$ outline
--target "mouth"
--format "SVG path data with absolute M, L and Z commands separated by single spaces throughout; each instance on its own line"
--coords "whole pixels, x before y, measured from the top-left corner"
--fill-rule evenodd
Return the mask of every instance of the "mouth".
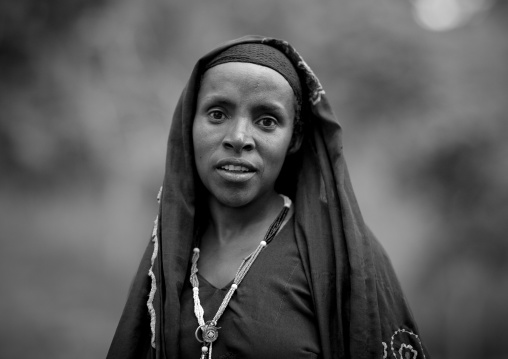
M 218 171 L 222 178 L 229 182 L 243 182 L 248 180 L 252 178 L 257 173 L 257 169 L 254 165 L 247 161 L 241 159 L 233 158 L 227 158 L 229 159 L 224 159 L 218 162 L 216 167 Z
M 239 173 L 254 172 L 254 171 L 246 167 L 237 165 L 224 165 L 219 167 L 220 170 L 224 170 L 225 171 Z
M 230 172 L 241 173 L 256 172 L 257 168 L 250 162 L 246 160 L 237 158 L 226 158 L 219 161 L 216 166 L 217 169 Z

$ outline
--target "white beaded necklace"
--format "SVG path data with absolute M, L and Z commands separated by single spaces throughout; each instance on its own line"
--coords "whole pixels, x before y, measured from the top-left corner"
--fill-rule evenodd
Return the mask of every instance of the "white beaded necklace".
M 197 266 L 200 250 L 196 247 L 193 251 L 190 281 L 193 287 L 194 311 L 196 317 L 199 325 L 195 333 L 196 339 L 201 343 L 203 343 L 202 352 L 200 359 L 205 359 L 207 354 L 209 359 L 212 359 L 212 344 L 218 337 L 218 330 L 217 323 L 228 305 L 231 298 L 259 254 L 275 236 L 283 223 L 288 212 L 291 206 L 291 201 L 288 197 L 281 195 L 284 200 L 284 207 L 269 228 L 264 239 L 255 250 L 255 251 L 243 260 L 237 271 L 232 284 L 213 319 L 206 322 L 204 320 L 204 311 L 199 298 L 199 281 L 197 277 L 198 270 Z M 201 329 L 201 339 L 198 333 Z

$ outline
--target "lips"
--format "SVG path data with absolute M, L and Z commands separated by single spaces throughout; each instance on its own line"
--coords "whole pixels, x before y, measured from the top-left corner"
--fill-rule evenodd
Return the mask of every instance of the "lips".
M 217 169 L 234 172 L 256 172 L 257 170 L 255 166 L 250 162 L 242 159 L 234 158 L 226 158 L 218 161 L 217 165 Z
M 220 160 L 217 164 L 216 168 L 220 176 L 224 179 L 229 182 L 243 182 L 248 180 L 252 178 L 257 172 L 257 168 L 250 162 L 242 159 L 234 158 L 228 158 Z
M 252 172 L 246 167 L 242 166 L 228 165 L 223 165 L 225 166 L 221 166 L 220 169 L 233 172 Z

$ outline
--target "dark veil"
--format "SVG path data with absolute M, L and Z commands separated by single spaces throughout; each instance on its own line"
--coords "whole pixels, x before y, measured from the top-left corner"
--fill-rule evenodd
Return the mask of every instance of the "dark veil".
M 190 261 L 193 238 L 199 215 L 200 183 L 195 171 L 192 138 L 192 125 L 201 75 L 207 62 L 228 47 L 241 43 L 262 43 L 275 47 L 285 53 L 297 70 L 304 90 L 304 110 L 305 136 L 300 152 L 285 165 L 276 188 L 291 197 L 295 205 L 295 235 L 313 298 L 323 358 L 429 358 L 420 340 L 417 329 L 389 260 L 379 243 L 364 222 L 351 185 L 342 148 L 342 129 L 330 106 L 319 81 L 297 52 L 285 41 L 257 36 L 249 36 L 222 44 L 198 61 L 176 107 L 169 136 L 165 172 L 158 219 L 155 223 L 154 232 L 133 282 L 126 305 L 109 351 L 108 358 L 179 358 L 180 296 Z

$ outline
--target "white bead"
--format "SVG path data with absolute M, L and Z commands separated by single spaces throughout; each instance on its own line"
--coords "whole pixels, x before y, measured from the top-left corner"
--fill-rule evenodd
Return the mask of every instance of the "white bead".
M 238 287 L 237 284 L 233 283 L 231 286 L 231 288 L 235 289 L 235 291 Z
M 261 241 L 260 244 L 263 248 L 264 247 L 267 245 L 266 241 Z
M 196 253 L 199 253 L 200 252 L 199 248 L 195 247 L 197 248 L 195 248 L 192 250 Z
M 193 287 L 193 292 L 199 292 L 199 288 L 197 287 Z
M 208 351 L 208 347 L 204 346 L 201 348 L 203 354 L 204 352 L 206 354 Z

